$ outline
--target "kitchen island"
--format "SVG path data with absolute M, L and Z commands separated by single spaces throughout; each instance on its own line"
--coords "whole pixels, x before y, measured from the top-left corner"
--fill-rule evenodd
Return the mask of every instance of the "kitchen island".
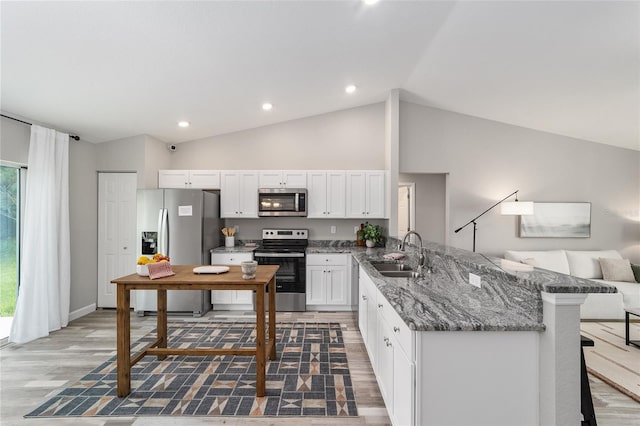
M 372 264 L 385 261 L 382 256 L 390 249 L 350 250 L 359 265 L 359 326 L 391 419 L 398 425 L 580 425 L 580 353 L 579 308 L 588 293 L 615 292 L 615 288 L 598 282 L 576 278 L 436 244 L 426 244 L 428 272 L 418 278 L 390 278 L 382 275 Z M 480 288 L 469 284 L 469 273 L 480 276 Z M 403 262 L 415 267 L 415 256 L 410 255 Z

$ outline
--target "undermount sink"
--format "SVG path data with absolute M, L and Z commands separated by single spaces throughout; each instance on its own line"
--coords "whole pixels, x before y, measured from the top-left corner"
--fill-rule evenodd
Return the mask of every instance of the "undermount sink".
M 390 263 L 376 262 L 372 262 L 372 266 L 377 270 L 383 272 L 408 272 L 414 270 L 410 266 L 405 264 L 399 263 Z
M 414 278 L 419 277 L 419 276 L 418 272 L 411 270 L 393 270 L 389 271 L 380 271 L 381 275 L 388 277 L 395 278 Z

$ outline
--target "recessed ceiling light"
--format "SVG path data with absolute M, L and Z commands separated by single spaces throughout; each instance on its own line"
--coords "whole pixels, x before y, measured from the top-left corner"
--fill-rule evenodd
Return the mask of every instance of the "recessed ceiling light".
M 268 111 L 272 109 L 273 107 L 274 106 L 270 103 L 263 103 L 262 108 L 263 110 Z
M 349 85 L 345 87 L 345 92 L 349 94 L 351 94 L 355 92 L 357 88 L 355 85 Z
M 190 126 L 190 122 L 186 121 L 179 121 L 178 124 L 179 127 L 185 128 Z
M 380 0 L 363 0 L 364 3 L 368 5 L 372 5 L 378 2 Z

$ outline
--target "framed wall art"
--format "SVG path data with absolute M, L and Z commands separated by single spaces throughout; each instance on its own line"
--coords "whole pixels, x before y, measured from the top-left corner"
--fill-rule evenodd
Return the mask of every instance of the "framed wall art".
M 520 237 L 527 238 L 589 238 L 591 227 L 591 203 L 587 202 L 534 202 L 534 215 L 520 216 Z

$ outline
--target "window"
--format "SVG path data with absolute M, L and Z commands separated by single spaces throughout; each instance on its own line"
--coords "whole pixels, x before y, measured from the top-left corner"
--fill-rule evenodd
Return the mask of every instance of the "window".
M 17 293 L 19 282 L 21 211 L 21 194 L 24 172 L 18 165 L 7 165 L 3 163 L 0 167 L 0 339 L 8 336 L 15 309 Z

